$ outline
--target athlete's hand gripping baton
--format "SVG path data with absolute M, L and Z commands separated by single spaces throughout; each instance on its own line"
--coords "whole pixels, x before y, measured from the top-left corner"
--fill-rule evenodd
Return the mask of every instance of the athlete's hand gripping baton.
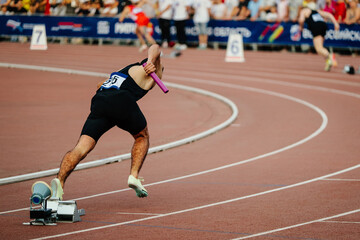
M 164 93 L 167 93 L 169 90 L 167 88 L 160 79 L 153 71 L 151 74 L 149 74 L 153 79 L 155 82 L 161 89 Z M 141 66 L 145 67 L 147 63 L 145 63 Z

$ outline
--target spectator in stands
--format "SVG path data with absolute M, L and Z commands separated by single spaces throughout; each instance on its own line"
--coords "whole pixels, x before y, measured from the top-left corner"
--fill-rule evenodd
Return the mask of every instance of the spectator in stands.
M 122 12 L 125 7 L 126 3 L 126 1 L 124 0 L 119 0 L 118 11 L 120 14 Z
M 251 21 L 255 21 L 258 20 L 260 12 L 259 14 L 259 10 L 262 3 L 262 0 L 250 0 L 248 6 L 248 10 L 250 18 Z
M 0 0 L 0 4 L 1 8 L 3 6 L 8 6 L 10 2 L 10 0 Z
M 335 13 L 334 15 L 335 19 L 339 22 L 337 23 L 341 23 L 345 20 L 346 16 L 346 5 L 344 1 L 345 0 L 337 0 L 335 7 Z
M 344 21 L 344 23 L 348 25 L 353 24 L 360 23 L 360 8 L 358 5 L 358 0 L 348 0 L 349 7 L 346 12 L 346 17 Z
M 51 11 L 51 15 L 58 16 L 65 16 L 66 14 L 66 4 L 65 0 L 52 0 L 50 1 Z
M 0 0 L 0 4 L 1 8 L 0 15 L 9 15 L 11 14 L 9 10 L 8 9 L 9 6 L 12 0 Z
M 303 0 L 302 2 L 303 8 L 307 6 L 308 2 L 311 2 L 308 0 Z
M 156 17 L 156 13 L 155 9 L 157 8 L 153 7 L 157 4 L 155 3 L 159 0 L 146 0 L 143 6 L 142 5 L 142 10 L 143 10 L 146 16 L 148 16 L 148 18 L 154 18 Z
M 23 1 L 21 0 L 11 0 L 8 6 L 7 5 L 7 9 L 10 13 L 19 14 L 23 14 L 27 13 L 27 11 L 23 6 Z
M 0 0 L 0 6 L 1 8 L 0 15 L 9 15 L 10 13 L 7 8 L 11 1 L 12 0 Z
M 325 6 L 326 0 L 316 0 L 316 2 L 317 8 L 315 8 L 320 10 L 324 8 Z
M 22 4 L 24 9 L 28 12 L 29 12 L 31 3 L 31 0 L 22 0 Z
M 277 21 L 280 22 L 285 22 L 289 21 L 289 0 L 277 0 L 277 12 L 278 16 Z
M 248 10 L 248 6 L 249 0 L 240 0 L 238 6 L 234 8 L 231 14 L 232 19 L 237 20 L 244 20 L 248 18 L 250 14 L 250 12 Z
M 227 13 L 227 9 L 226 5 L 221 1 L 223 0 L 213 0 L 213 3 L 211 9 L 211 18 L 218 20 L 226 20 L 228 15 Z
M 128 0 L 124 9 L 119 19 L 119 22 L 123 22 L 126 16 L 127 17 L 128 16 L 135 21 L 136 25 L 135 33 L 137 36 L 141 44 L 141 46 L 139 50 L 141 52 L 146 51 L 147 47 L 145 39 L 151 44 L 156 44 L 155 40 L 153 38 L 149 32 L 147 27 L 151 24 L 150 20 L 143 11 L 141 7 L 146 3 L 146 0 L 131 0 L 133 1 Z
M 159 24 L 159 26 L 161 30 L 161 37 L 162 45 L 160 45 L 164 48 L 166 48 L 170 45 L 171 41 L 170 29 L 171 25 L 172 13 L 172 0 L 157 0 L 156 7 L 156 14 L 159 19 L 158 18 Z
M 101 14 L 101 16 L 108 17 L 113 17 L 117 15 L 118 13 L 118 9 L 119 1 L 117 0 L 104 0 L 103 2 L 104 6 L 103 10 Z
M 73 15 L 75 14 L 75 10 L 80 6 L 79 0 L 64 0 L 66 5 L 66 15 Z
M 102 1 L 102 0 L 92 0 L 90 12 L 89 16 L 98 16 L 101 14 L 102 4 L 103 6 Z
M 44 14 L 45 12 L 45 10 L 48 0 L 31 0 L 30 9 L 30 14 Z
M 120 13 L 123 11 L 126 6 L 126 5 L 128 1 L 129 0 L 119 0 L 118 11 Z
M 302 6 L 302 0 L 291 0 L 289 3 L 289 20 L 293 22 L 297 22 L 299 17 L 299 14 L 301 10 Z
M 187 49 L 187 41 L 185 29 L 186 23 L 189 17 L 188 14 L 187 9 L 189 5 L 188 1 L 184 0 L 173 0 L 173 6 L 172 4 L 173 12 L 173 16 L 174 24 L 176 28 L 176 32 L 178 43 L 174 45 L 177 50 L 183 50 Z
M 265 21 L 270 22 L 276 22 L 278 18 L 278 14 L 277 7 L 276 5 L 271 7 L 270 6 L 270 11 L 266 13 L 265 20 Z
M 231 15 L 235 7 L 237 7 L 239 3 L 239 0 L 224 0 L 224 4 L 226 5 L 227 9 L 227 18 L 230 19 L 231 19 Z
M 76 9 L 75 12 L 78 16 L 89 16 L 91 7 L 91 1 L 89 0 L 80 0 L 80 3 L 79 8 Z
M 273 13 L 268 16 L 274 15 L 274 6 L 276 10 L 276 0 L 263 0 L 263 1 L 260 7 L 259 11 L 260 15 L 260 19 L 262 20 L 266 20 L 267 16 L 267 14 L 271 12 L 272 9 Z
M 8 12 L 7 7 L 6 5 L 1 5 L 0 14 L 1 15 L 10 15 L 10 12 Z
M 191 12 L 192 10 L 194 14 L 193 19 L 195 25 L 198 31 L 198 35 L 199 43 L 198 49 L 203 50 L 201 49 L 206 49 L 208 44 L 208 39 L 207 26 L 210 19 L 210 15 L 211 9 L 212 4 L 210 0 L 191 0 L 191 2 L 190 6 L 192 7 Z
M 324 8 L 322 10 L 326 12 L 331 13 L 333 15 L 335 15 L 335 10 L 336 2 L 333 0 L 326 0 Z

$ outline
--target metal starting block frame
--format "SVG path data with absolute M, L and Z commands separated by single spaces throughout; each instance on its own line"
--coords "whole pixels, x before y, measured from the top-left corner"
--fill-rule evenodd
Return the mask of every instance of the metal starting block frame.
M 85 210 L 83 209 L 79 209 L 78 210 L 76 201 L 73 200 L 69 201 L 60 201 L 57 199 L 52 199 L 48 200 L 48 205 L 56 215 L 57 222 L 77 222 L 81 221 L 80 215 L 81 216 L 85 215 Z
M 51 198 L 43 202 L 41 209 L 34 209 L 30 203 L 30 219 L 35 219 L 27 223 L 22 223 L 25 225 L 57 225 L 56 222 L 66 223 L 70 223 L 77 222 L 81 221 L 80 215 L 81 216 L 85 215 L 85 209 L 78 209 L 76 201 L 61 201 L 56 198 Z

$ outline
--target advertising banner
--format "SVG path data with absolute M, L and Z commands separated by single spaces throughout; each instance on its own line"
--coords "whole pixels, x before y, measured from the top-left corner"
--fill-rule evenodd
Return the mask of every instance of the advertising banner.
M 13 15 L 9 16 L 0 16 L 0 36 L 9 36 L 18 35 L 31 36 L 34 25 L 44 24 L 46 27 L 46 33 L 48 37 L 78 37 L 91 38 L 114 39 L 136 39 L 135 30 L 136 26 L 134 22 L 129 19 L 125 19 L 124 23 L 120 23 L 117 18 L 83 17 L 70 17 L 38 16 Z M 296 45 L 307 44 L 312 45 L 312 36 L 310 31 L 305 28 L 300 35 L 298 31 L 299 26 L 295 23 L 270 23 L 262 21 L 229 21 L 211 20 L 208 25 L 209 42 L 227 43 L 230 34 L 241 34 L 244 43 L 268 44 L 287 45 Z M 338 32 L 334 31 L 332 24 L 328 24 L 328 30 L 325 39 L 325 46 L 360 48 L 360 25 L 356 24 L 350 25 L 341 24 Z M 197 31 L 192 20 L 188 20 L 186 28 L 186 34 L 189 42 L 198 42 Z M 161 32 L 158 23 L 157 19 L 152 19 L 154 39 L 159 40 Z M 171 30 L 172 39 L 176 40 L 176 29 L 172 25 Z

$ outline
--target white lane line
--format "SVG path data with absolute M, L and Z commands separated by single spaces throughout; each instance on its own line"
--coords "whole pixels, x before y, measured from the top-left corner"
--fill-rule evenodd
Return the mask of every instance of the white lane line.
M 247 163 L 274 155 L 298 146 L 310 140 L 318 135 L 327 127 L 328 119 L 326 115 L 321 109 L 314 105 L 303 100 L 294 97 L 279 93 L 250 87 L 244 87 L 232 84 L 230 86 L 224 83 L 222 86 L 233 88 L 242 89 L 240 90 L 250 91 L 262 94 L 266 94 L 272 96 L 278 97 L 295 102 L 308 107 L 318 113 L 322 117 L 322 122 L 319 128 L 314 132 L 300 141 L 294 143 L 274 151 L 267 153 L 248 159 L 219 167 L 187 175 L 179 177 L 166 180 L 144 185 L 145 186 L 151 186 L 165 183 L 180 180 L 187 178 L 196 176 L 233 167 L 239 165 Z M 124 189 L 87 196 L 79 198 L 72 200 L 82 200 L 102 196 L 130 190 L 129 188 Z M 0 214 L 20 211 L 29 209 L 27 208 L 20 209 L 11 210 L 4 212 L 0 212 Z
M 296 72 L 292 72 L 282 73 L 276 72 L 276 75 L 282 78 L 285 78 L 289 80 L 299 80 L 301 81 L 312 82 L 329 83 L 348 86 L 360 87 L 360 83 L 356 82 L 350 82 L 342 80 L 329 79 L 324 77 L 316 77 L 312 75 L 310 80 L 307 76 L 299 75 L 298 71 Z M 206 74 L 213 76 L 220 79 L 228 78 L 229 79 L 236 79 L 245 78 L 249 81 L 253 81 L 258 79 L 262 79 L 262 81 L 271 82 L 271 81 L 280 82 L 284 81 L 268 80 L 264 80 L 260 77 L 255 75 L 259 75 L 259 73 L 255 73 L 252 71 L 242 70 L 242 76 L 233 73 L 229 73 L 229 71 L 217 72 L 218 73 L 210 72 L 206 72 Z M 203 72 L 199 73 L 198 71 L 188 70 L 187 68 L 186 72 L 193 76 L 199 76 L 203 77 Z M 176 73 L 176 69 L 167 69 L 167 72 L 172 73 Z M 265 72 L 269 76 L 273 75 L 273 73 L 269 72 Z M 263 74 L 264 72 L 260 72 Z
M 360 222 L 356 222 L 346 221 L 322 221 L 320 222 L 329 223 L 333 223 L 348 224 L 360 224 Z
M 147 213 L 133 213 L 121 212 L 117 212 L 114 214 L 123 215 L 143 215 L 158 216 L 162 216 L 163 214 Z
M 179 140 L 158 146 L 152 147 L 149 149 L 148 154 L 154 153 L 187 144 L 208 136 L 217 132 L 225 128 L 235 121 L 238 115 L 238 111 L 237 107 L 230 99 L 215 93 L 201 89 L 186 86 L 178 84 L 167 83 L 168 86 L 200 94 L 214 98 L 228 105 L 232 111 L 231 116 L 227 120 L 212 128 L 195 135 Z M 47 71 L 91 76 L 102 77 L 108 76 L 108 74 L 75 70 L 66 69 L 49 67 L 35 66 L 19 64 L 0 63 L 0 67 L 6 67 L 26 69 Z M 19 175 L 0 179 L 0 185 L 49 176 L 57 174 L 59 168 Z M 75 169 L 76 170 L 85 169 L 122 161 L 131 157 L 130 153 L 107 158 L 79 164 Z
M 337 178 L 333 178 L 331 179 L 322 179 L 322 181 L 341 181 L 356 182 L 360 182 L 360 179 L 343 179 Z
M 164 216 L 172 215 L 176 213 L 188 212 L 185 210 L 182 211 L 174 212 L 175 213 L 166 214 L 159 216 L 152 217 L 138 220 L 136 221 L 144 221 L 150 219 L 156 218 Z M 285 187 L 264 192 L 262 193 L 268 193 L 270 192 L 282 190 L 291 187 L 293 187 L 299 184 L 294 184 L 296 185 L 292 185 Z M 236 201 L 237 199 L 234 199 L 220 203 L 211 204 L 212 207 L 213 206 L 230 202 Z M 209 207 L 210 205 L 205 205 L 207 206 L 203 206 L 196 208 L 194 208 L 190 211 L 200 209 L 207 207 Z M 124 224 L 132 222 L 131 220 L 130 222 L 115 224 L 118 225 L 124 225 Z M 359 165 L 349 169 L 351 170 L 359 167 Z M 110 227 L 109 226 L 106 226 L 102 227 L 94 229 L 94 230 L 99 229 L 106 227 Z M 338 174 L 343 173 L 344 171 L 343 169 L 342 171 L 335 173 Z M 250 196 L 246 196 L 246 198 L 249 197 L 254 196 L 256 195 L 248 195 Z M 72 234 L 76 234 L 74 233 L 66 233 L 66 235 Z M 76 231 L 79 232 L 83 232 L 88 230 L 83 230 L 81 231 Z M 323 177 L 328 177 L 331 175 L 327 175 Z M 239 200 L 245 198 L 243 197 L 241 198 L 238 199 Z M 45 239 L 47 238 L 43 238 L 41 239 Z M 65 235 L 60 235 L 63 236 Z M 347 168 L 346 170 L 348 170 Z M 307 183 L 309 183 L 308 181 Z M 261 193 L 260 195 L 262 195 Z
M 103 229 L 134 223 L 139 222 L 165 217 L 173 215 L 185 213 L 193 211 L 221 205 L 230 203 L 249 198 L 255 197 L 288 189 L 300 186 L 307 184 L 312 183 L 321 179 L 326 178 L 347 172 L 355 169 L 360 167 L 360 164 L 334 173 L 333 173 L 320 177 L 297 183 L 283 187 L 278 188 L 245 196 L 209 204 L 187 209 L 182 210 L 163 214 L 162 215 L 143 218 L 129 221 L 112 224 L 103 226 L 85 229 L 71 232 L 63 233 L 55 235 L 36 238 L 37 240 L 54 238 L 72 235 L 82 233 Z M 305 223 L 298 224 L 282 228 L 269 231 L 248 236 L 244 237 L 246 238 L 264 235 L 271 233 L 297 227 L 315 222 L 326 220 L 358 212 L 360 211 L 360 209 L 349 212 L 340 214 L 330 217 L 320 219 Z M 238 239 L 244 239 L 243 237 Z
M 294 225 L 276 229 L 264 232 L 251 235 L 243 237 L 231 239 L 234 240 L 246 239 L 250 238 L 257 237 L 270 234 L 273 233 L 286 230 L 303 226 L 308 225 L 313 223 L 322 222 L 327 220 L 352 214 L 360 212 L 360 208 L 355 210 L 339 214 L 332 216 L 319 219 L 311 221 L 298 224 Z
M 276 80 L 264 80 L 264 78 L 251 77 L 238 75 L 234 75 L 231 77 L 225 75 L 221 77 L 222 79 L 226 78 L 231 79 L 235 79 L 243 81 L 256 82 L 266 83 L 292 87 L 301 88 L 312 90 L 321 91 L 337 94 L 351 97 L 358 98 L 360 99 L 360 94 L 355 93 L 341 90 L 328 88 L 324 87 L 310 85 L 298 83 L 293 83 Z M 234 84 L 201 79 L 192 77 L 181 77 L 181 81 L 195 82 L 217 86 L 225 86 L 230 87 L 239 86 Z M 208 76 L 213 78 L 214 74 L 209 74 L 205 73 L 201 75 L 204 77 Z M 166 78 L 171 79 L 178 80 L 178 78 L 170 75 Z
M 144 221 L 157 218 L 162 217 L 168 216 L 176 214 L 183 213 L 196 210 L 227 203 L 240 200 L 243 199 L 257 196 L 282 190 L 302 185 L 317 181 L 323 178 L 327 178 L 333 176 L 344 173 L 345 172 L 353 170 L 360 167 L 360 165 L 357 165 L 350 168 L 342 170 L 338 172 L 331 174 L 326 175 L 322 177 L 318 178 L 287 186 L 271 190 L 256 194 L 249 195 L 247 196 L 216 203 L 202 206 L 195 208 L 188 209 L 180 211 L 170 213 L 162 215 L 163 216 L 157 216 L 130 221 L 106 226 L 104 226 L 96 228 L 86 229 L 79 231 L 72 232 L 68 233 L 40 238 L 38 239 L 45 239 L 64 236 L 80 233 L 96 230 L 102 229 L 110 227 L 114 227 L 118 226 L 135 222 Z M 324 116 L 326 117 L 326 121 L 327 123 L 327 118 L 324 112 Z M 324 122 L 324 117 L 323 119 L 323 124 Z M 251 89 L 253 88 L 249 88 L 247 89 Z M 258 89 L 256 89 L 257 93 Z M 326 219 L 325 217 L 323 220 Z

